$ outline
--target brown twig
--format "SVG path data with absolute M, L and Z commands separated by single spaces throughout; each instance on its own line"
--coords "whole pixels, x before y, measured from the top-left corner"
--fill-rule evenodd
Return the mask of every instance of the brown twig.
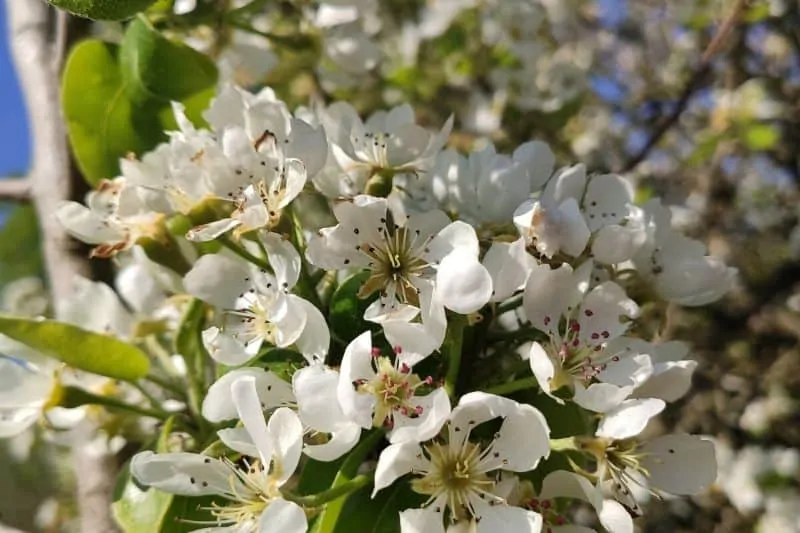
M 630 172 L 644 160 L 663 137 L 678 121 L 680 117 L 687 107 L 692 96 L 702 86 L 703 82 L 712 69 L 711 61 L 723 47 L 727 39 L 736 26 L 742 14 L 747 6 L 748 0 L 737 0 L 731 12 L 721 24 L 716 34 L 703 53 L 699 63 L 681 92 L 672 112 L 661 120 L 644 146 L 623 165 L 621 172 Z
M 30 198 L 30 194 L 31 184 L 29 179 L 25 178 L 6 178 L 0 180 L 0 201 L 13 202 L 18 203 L 27 202 Z
M 62 14 L 57 26 L 60 30 L 54 31 L 56 12 L 41 0 L 13 0 L 6 3 L 12 55 L 26 101 L 32 142 L 32 165 L 28 179 L 31 199 L 35 205 L 40 225 L 42 253 L 53 300 L 57 303 L 71 297 L 74 276 L 90 274 L 87 260 L 73 253 L 73 244 L 54 216 L 60 202 L 70 199 L 72 186 L 70 159 L 65 128 L 59 104 L 59 66 L 62 59 L 54 56 L 65 53 L 65 20 Z M 76 430 L 73 441 L 73 456 L 77 488 L 77 502 L 80 513 L 80 532 L 85 533 L 112 533 L 118 531 L 112 516 L 110 507 L 116 473 L 114 457 L 98 451 L 91 443 L 97 433 L 88 424 Z

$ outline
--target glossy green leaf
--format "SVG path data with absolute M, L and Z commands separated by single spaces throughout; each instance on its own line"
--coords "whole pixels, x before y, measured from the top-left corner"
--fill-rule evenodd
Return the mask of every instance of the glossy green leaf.
M 156 110 L 151 104 L 136 108 L 125 91 L 117 59 L 119 46 L 96 40 L 86 40 L 74 47 L 67 60 L 63 76 L 61 97 L 71 145 L 79 168 L 89 183 L 95 185 L 101 180 L 117 177 L 119 170 L 119 159 L 129 153 L 141 154 L 151 149 L 166 138 Z
M 0 285 L 23 277 L 40 275 L 42 271 L 42 260 L 41 251 L 38 246 L 20 246 L 20 243 L 34 243 L 39 242 L 39 226 L 35 210 L 32 206 L 15 206 L 9 213 L 0 230 Z
M 120 50 L 120 71 L 126 87 L 127 94 L 136 102 L 159 100 L 167 103 L 171 101 L 183 101 L 214 88 L 217 81 L 217 69 L 210 58 L 182 43 L 168 39 L 154 29 L 144 17 L 139 17 L 128 25 Z
M 165 520 L 175 496 L 164 492 L 152 489 L 144 490 L 133 481 L 127 466 L 121 474 L 117 484 L 123 486 L 117 499 L 112 503 L 112 513 L 118 524 L 125 533 L 150 533 L 162 531 L 161 525 Z
M 333 336 L 346 343 L 368 329 L 377 331 L 380 327 L 374 323 L 368 322 L 363 319 L 364 312 L 377 295 L 364 299 L 359 298 L 357 294 L 362 284 L 369 276 L 369 272 L 365 271 L 356 274 L 344 281 L 337 289 L 332 296 L 329 307 L 329 325 Z
M 374 500 L 371 496 L 372 486 L 365 487 L 352 494 L 347 500 L 333 533 L 348 533 L 354 531 L 369 533 L 400 533 L 399 512 L 411 508 L 419 508 L 425 502 L 426 497 L 416 493 L 412 490 L 407 482 L 399 481 L 377 493 Z
M 94 20 L 121 20 L 129 18 L 146 9 L 157 0 L 48 0 L 51 4 L 72 14 Z
M 121 380 L 132 381 L 145 376 L 149 369 L 149 361 L 147 355 L 137 348 L 120 340 L 113 336 L 86 331 L 76 326 L 50 320 L 38 320 L 7 316 L 0 316 L 0 333 L 1 333 L 46 355 L 62 361 L 72 367 L 89 372 Z

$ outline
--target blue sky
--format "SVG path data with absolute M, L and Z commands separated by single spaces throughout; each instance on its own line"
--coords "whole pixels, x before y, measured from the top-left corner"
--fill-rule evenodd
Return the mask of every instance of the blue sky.
M 0 120 L 3 124 L 0 128 L 0 176 L 4 176 L 14 173 L 25 173 L 28 167 L 30 155 L 29 141 L 24 104 L 19 89 L 14 69 L 9 56 L 5 7 L 5 2 L 0 2 Z M 33 1 L 31 0 L 13 0 L 17 1 Z

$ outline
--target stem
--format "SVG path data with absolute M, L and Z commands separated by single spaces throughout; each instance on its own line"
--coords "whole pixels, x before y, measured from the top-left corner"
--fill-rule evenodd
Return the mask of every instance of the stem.
M 499 316 L 509 311 L 516 309 L 522 305 L 522 294 L 512 299 L 506 301 L 498 305 L 496 309 L 495 316 Z
M 162 402 L 159 400 L 146 389 L 141 383 L 135 382 L 131 382 L 131 385 L 134 387 L 150 402 L 151 406 L 159 410 Z
M 579 449 L 576 442 L 574 437 L 565 437 L 567 438 L 555 439 L 550 440 L 550 449 L 553 451 L 558 451 L 577 450 Z
M 168 419 L 171 415 L 162 409 L 149 409 L 122 401 L 115 398 L 97 395 L 83 389 L 71 386 L 65 386 L 60 392 L 60 397 L 57 406 L 71 408 L 79 407 L 85 405 L 100 405 L 113 410 L 121 410 L 162 420 Z
M 484 392 L 497 395 L 505 395 L 522 390 L 536 387 L 538 384 L 537 380 L 533 377 L 529 377 L 518 380 L 498 385 L 484 389 Z
M 288 500 L 308 508 L 319 507 L 326 503 L 351 493 L 371 483 L 374 477 L 374 472 L 357 476 L 351 480 L 336 486 L 333 486 L 327 490 L 314 495 L 304 496 L 299 496 L 284 491 L 283 496 Z
M 461 363 L 464 330 L 467 324 L 467 317 L 459 316 L 450 320 L 448 327 L 447 335 L 443 344 L 442 351 L 447 357 L 447 370 L 444 387 L 451 399 L 455 400 L 456 396 L 456 389 Z
M 263 37 L 274 44 L 286 47 L 295 50 L 306 48 L 311 44 L 311 39 L 302 35 L 296 36 L 291 36 L 279 35 L 269 32 L 259 30 L 253 27 L 249 24 L 234 17 L 226 17 L 226 20 L 229 25 L 242 31 Z
M 384 435 L 382 429 L 374 429 L 368 433 L 350 453 L 341 466 L 329 490 L 333 490 L 354 480 L 357 472 L 366 457 Z M 349 493 L 345 493 L 329 501 L 318 518 L 315 528 L 313 533 L 332 533 L 340 516 Z
M 179 397 L 186 398 L 186 392 L 180 389 L 177 385 L 166 380 L 160 377 L 153 375 L 148 375 L 142 378 L 153 383 L 161 387 L 179 396 Z
M 273 270 L 271 266 L 267 261 L 252 254 L 243 247 L 231 241 L 229 237 L 223 236 L 218 239 L 219 243 L 247 261 L 273 274 Z

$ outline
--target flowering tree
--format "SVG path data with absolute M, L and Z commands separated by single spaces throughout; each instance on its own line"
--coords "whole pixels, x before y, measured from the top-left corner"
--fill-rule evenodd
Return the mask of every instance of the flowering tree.
M 574 37 L 586 14 L 576 1 L 394 2 L 349 1 L 51 0 L 54 6 L 97 22 L 98 34 L 71 46 L 61 80 L 61 102 L 73 156 L 91 190 L 82 202 L 65 198 L 47 216 L 114 266 L 113 278 L 96 282 L 79 275 L 51 307 L 31 297 L 37 287 L 21 287 L 15 314 L 0 315 L 0 437 L 14 436 L 39 423 L 49 432 L 91 431 L 87 445 L 122 459 L 107 514 L 121 531 L 341 532 L 369 530 L 414 532 L 631 532 L 651 497 L 701 493 L 718 477 L 714 444 L 705 437 L 677 432 L 654 436 L 645 429 L 668 405 L 689 394 L 695 367 L 687 343 L 666 340 L 668 309 L 706 306 L 722 298 L 735 284 L 738 272 L 681 230 L 674 213 L 634 171 L 665 136 L 668 150 L 687 150 L 667 135 L 740 22 L 760 14 L 743 2 L 735 2 L 715 29 L 674 109 L 626 161 L 615 160 L 603 116 L 578 115 L 590 84 L 589 68 L 601 69 L 616 57 L 609 43 L 590 51 Z M 744 140 L 767 142 L 762 109 L 738 117 Z M 602 123 L 563 143 L 566 124 L 597 119 Z M 577 504 L 593 510 L 590 521 L 576 519 Z M 711 150 L 732 139 L 710 133 Z M 724 96 L 745 99 L 755 84 Z

